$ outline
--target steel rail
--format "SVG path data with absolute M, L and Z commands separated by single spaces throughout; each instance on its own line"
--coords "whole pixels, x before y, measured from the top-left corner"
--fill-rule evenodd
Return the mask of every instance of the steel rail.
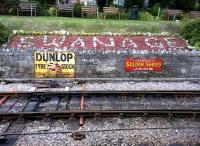
M 188 94 L 192 95 L 197 94 L 195 95 L 200 95 L 200 90 L 167 90 L 121 90 L 115 91 L 111 90 L 103 91 L 105 90 L 88 91 L 90 90 L 84 91 L 79 90 L 73 91 L 56 91 L 50 90 L 54 88 L 47 88 L 46 91 L 29 91 L 11 92 L 0 92 L 0 96 L 9 95 L 24 94 L 35 95 L 56 94 L 60 94 L 58 95 L 65 94 Z
M 43 82 L 43 84 L 46 80 L 47 82 L 50 81 L 54 81 L 52 82 L 59 81 L 63 81 L 61 82 L 66 81 L 64 82 L 69 81 L 137 81 L 135 82 L 140 81 L 153 81 L 157 82 L 162 81 L 170 82 L 171 80 L 171 82 L 178 81 L 189 81 L 194 82 L 192 81 L 199 82 L 200 82 L 200 78 L 74 78 L 62 79 L 58 78 L 50 79 L 44 79 L 28 78 L 1 78 L 0 81 L 3 82 L 9 82 L 13 83 L 22 82 L 29 82 L 27 83 L 33 82 L 37 83 L 38 82 Z
M 180 130 L 191 129 L 189 130 L 194 129 L 200 129 L 200 127 L 157 127 L 159 128 L 155 127 L 152 127 L 148 128 L 127 128 L 111 129 L 103 129 L 97 130 L 99 129 L 95 130 L 77 130 L 79 131 L 75 130 L 61 131 L 55 131 L 41 132 L 23 133 L 4 133 L 0 136 L 13 135 L 19 135 L 23 136 L 28 135 L 40 135 L 47 134 L 45 135 L 50 134 L 67 134 L 77 132 L 87 133 L 104 132 L 122 131 L 128 131 L 149 130 L 166 130 L 173 129 Z
M 114 117 L 118 116 L 129 117 L 136 117 L 141 116 L 146 117 L 150 116 L 157 117 L 167 117 L 171 116 L 186 117 L 194 117 L 198 118 L 200 114 L 200 110 L 191 110 L 188 109 L 184 110 L 90 110 L 92 111 L 86 110 L 82 110 L 84 111 L 78 110 L 59 111 L 37 112 L 28 112 L 8 113 L 0 113 L 0 119 L 13 119 L 21 117 L 22 118 L 43 118 L 47 117 L 56 118 L 78 117 L 82 116 L 85 117 Z

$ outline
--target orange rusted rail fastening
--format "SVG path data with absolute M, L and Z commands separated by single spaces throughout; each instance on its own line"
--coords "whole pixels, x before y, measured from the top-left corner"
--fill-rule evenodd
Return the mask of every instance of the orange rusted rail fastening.
M 11 91 L 12 93 L 16 93 L 16 88 L 12 88 Z
M 1 106 L 4 102 L 5 104 L 6 99 L 7 101 L 8 96 L 4 96 L 4 97 L 0 99 L 0 104 Z
M 81 111 L 84 110 L 84 96 L 82 95 L 80 99 L 80 109 Z M 84 124 L 84 120 L 82 115 L 80 118 L 80 126 L 83 126 Z M 85 84 L 82 84 L 81 90 L 83 91 L 81 92 L 85 92 L 86 88 L 85 89 Z

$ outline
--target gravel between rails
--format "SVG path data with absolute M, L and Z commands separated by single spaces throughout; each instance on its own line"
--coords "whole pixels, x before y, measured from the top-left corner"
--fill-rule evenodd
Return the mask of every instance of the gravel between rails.
M 96 119 L 85 119 L 85 125 L 78 130 L 86 130 L 119 129 L 126 128 L 128 129 L 133 128 L 137 128 L 134 130 L 104 131 L 98 132 L 99 131 L 91 132 L 86 132 L 86 138 L 79 141 L 75 141 L 71 136 L 71 134 L 60 134 L 38 135 L 30 135 L 20 136 L 19 140 L 16 142 L 15 146 L 20 146 L 24 145 L 29 146 L 64 146 L 110 146 L 116 145 L 117 146 L 130 146 L 140 144 L 149 144 L 149 146 L 163 146 L 171 144 L 176 143 L 182 144 L 183 146 L 194 145 L 200 143 L 200 121 L 194 121 L 191 119 L 174 119 L 174 121 L 169 121 L 163 118 L 150 118 L 146 120 L 139 118 L 100 118 Z M 66 131 L 70 129 L 69 125 L 68 125 L 66 120 L 59 120 L 54 122 L 53 126 L 50 131 L 61 131 L 65 130 Z M 32 124 L 26 125 L 38 129 L 38 122 L 32 121 L 33 125 Z M 26 128 L 23 132 L 32 132 L 31 128 Z M 165 129 L 142 129 L 144 128 L 167 128 Z
M 26 105 L 28 101 L 25 97 L 20 97 L 18 101 L 17 100 L 17 104 L 16 102 L 13 107 L 9 110 L 9 112 L 14 113 L 18 112 L 22 112 L 22 111 Z
M 0 112 L 7 112 L 11 107 L 12 109 L 12 106 L 16 103 L 18 99 L 14 98 L 9 98 L 4 104 L 0 106 Z
M 69 98 L 64 97 L 66 98 L 61 98 L 59 103 L 57 111 L 58 110 L 59 111 L 63 111 L 67 109 L 68 99 Z
M 39 106 L 39 110 L 40 112 L 51 111 L 55 111 L 57 108 L 59 100 L 56 101 L 52 100 L 56 98 L 55 97 L 51 97 L 52 99 L 51 101 L 49 98 L 49 100 L 45 102 L 40 104 Z
M 49 130 L 50 126 L 48 124 L 47 126 L 45 120 L 38 120 L 36 121 L 32 121 L 27 123 L 25 128 L 23 132 L 27 133 L 26 132 L 32 133 L 35 132 L 40 132 L 44 131 Z
M 30 92 L 36 90 L 36 86 L 35 88 L 32 84 L 20 83 L 8 83 L 10 84 L 6 84 L 4 85 L 0 84 L 0 92 L 4 93 L 7 92 L 18 92 L 29 91 Z
M 85 86 L 85 90 L 92 91 L 100 91 L 104 90 L 113 91 L 125 91 L 130 90 L 134 91 L 147 90 L 175 90 L 179 91 L 190 90 L 200 90 L 200 84 L 196 83 L 191 83 L 186 81 L 184 82 L 123 82 L 105 83 L 86 83 Z M 81 90 L 82 88 L 82 86 L 80 85 L 76 85 L 69 89 L 72 91 Z
M 130 90 L 135 91 L 140 91 L 147 90 L 145 91 L 152 90 L 175 90 L 179 91 L 190 90 L 200 90 L 200 83 L 193 83 L 186 81 L 180 82 L 166 82 L 162 81 L 164 82 L 113 82 L 99 83 L 101 82 L 93 83 L 86 83 L 85 86 L 85 90 L 88 91 L 126 91 Z M 12 83 L 10 84 L 6 84 L 4 85 L 0 84 L 0 92 L 4 93 L 7 92 L 23 92 L 42 91 L 47 91 L 45 92 L 52 91 L 65 91 L 64 88 L 59 88 L 41 89 L 37 89 L 34 84 L 20 83 Z M 75 84 L 71 86 L 70 91 L 82 91 L 82 84 Z
M 2 134 L 6 129 L 10 123 L 9 121 L 0 121 L 0 134 Z

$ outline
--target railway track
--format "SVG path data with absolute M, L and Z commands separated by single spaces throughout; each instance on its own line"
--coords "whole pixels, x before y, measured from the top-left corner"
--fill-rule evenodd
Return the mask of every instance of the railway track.
M 112 117 L 142 117 L 145 119 L 149 117 L 165 117 L 170 120 L 177 117 L 183 118 L 187 118 L 198 119 L 200 116 L 200 91 L 185 91 L 183 92 L 179 91 L 173 92 L 175 91 L 134 91 L 130 92 L 126 91 L 105 91 L 101 92 L 89 91 L 74 91 L 72 92 L 52 92 L 16 93 L 0 94 L 1 99 L 3 100 L 0 107 L 0 120 L 6 120 L 10 121 L 6 129 L 1 133 L 0 140 L 3 144 L 8 146 L 13 144 L 23 132 L 24 128 L 28 121 L 38 119 L 43 119 L 45 122 L 45 124 L 51 126 L 53 121 L 57 119 L 69 119 L 71 127 L 74 127 L 71 132 L 78 130 L 79 126 L 84 124 L 84 119 L 87 118 Z M 83 136 L 79 133 L 81 135 L 75 134 L 75 138 L 79 139 Z
M 193 118 L 195 119 L 200 117 L 200 110 L 117 110 L 119 111 L 113 110 L 95 110 L 89 111 L 73 110 L 71 111 L 66 111 L 60 112 L 56 111 L 46 112 L 28 112 L 8 113 L 0 113 L 0 119 L 2 120 L 9 119 L 16 119 L 20 117 L 28 119 L 36 119 L 40 118 L 41 119 L 50 117 L 53 118 L 63 118 L 80 117 L 84 117 L 88 118 L 95 117 L 93 118 L 100 117 L 118 117 L 116 116 L 123 117 L 166 117 L 170 118 L 177 117 L 187 118 L 185 117 Z
M 187 91 L 182 92 L 164 91 L 159 91 L 129 92 L 119 92 L 121 91 L 113 92 L 109 91 L 105 92 L 93 92 L 89 91 L 85 92 L 77 92 L 73 92 L 63 93 L 46 93 L 42 92 L 35 93 L 13 94 L 7 94 L 6 96 L 8 97 L 5 102 L 1 105 L 0 110 L 0 119 L 11 118 L 16 118 L 21 117 L 26 118 L 35 117 L 33 118 L 39 117 L 41 118 L 47 116 L 62 118 L 63 117 L 69 117 L 74 116 L 78 117 L 82 116 L 87 117 L 104 116 L 173 116 L 189 116 L 198 117 L 200 112 L 200 91 Z M 5 94 L 1 97 L 5 98 Z M 83 101 L 81 101 L 83 97 Z

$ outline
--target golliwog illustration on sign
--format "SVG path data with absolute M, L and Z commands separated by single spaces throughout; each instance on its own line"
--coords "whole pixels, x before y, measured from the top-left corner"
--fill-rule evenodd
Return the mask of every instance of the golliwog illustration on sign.
M 70 78 L 75 77 L 75 54 L 71 52 L 34 52 L 35 68 L 35 77 L 38 78 Z

